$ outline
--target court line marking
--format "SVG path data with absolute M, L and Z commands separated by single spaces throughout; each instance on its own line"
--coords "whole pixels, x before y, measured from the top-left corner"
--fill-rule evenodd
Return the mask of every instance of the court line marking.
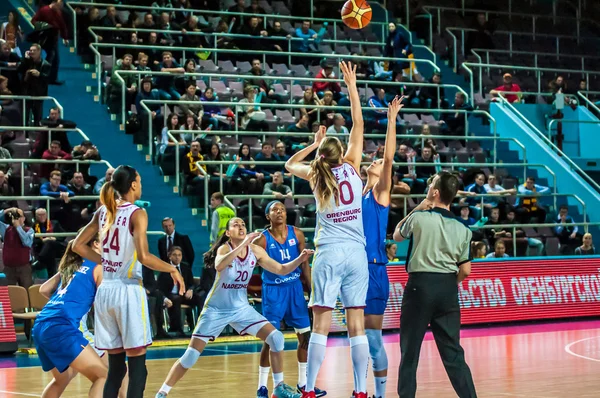
M 0 390 L 0 393 L 5 393 L 15 395 L 27 396 L 32 397 L 40 397 L 42 396 L 38 394 L 24 393 L 17 392 L 2 390 Z
M 572 346 L 581 342 L 600 338 L 600 336 L 593 336 L 595 337 L 590 337 L 578 340 L 565 345 L 564 349 L 568 354 L 584 359 L 597 362 L 600 362 L 600 359 L 590 357 L 573 352 L 571 349 Z

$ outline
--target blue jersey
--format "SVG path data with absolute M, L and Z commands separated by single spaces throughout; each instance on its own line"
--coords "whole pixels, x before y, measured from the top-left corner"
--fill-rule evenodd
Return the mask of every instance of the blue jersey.
M 369 263 L 384 265 L 388 263 L 388 260 L 385 248 L 389 211 L 390 207 L 383 206 L 377 202 L 372 189 L 363 195 L 362 204 L 363 222 L 364 232 L 366 239 L 366 250 Z
M 287 225 L 287 235 L 283 243 L 276 240 L 269 230 L 266 230 L 263 234 L 265 237 L 266 245 L 265 249 L 269 257 L 281 263 L 286 263 L 292 261 L 297 258 L 300 254 L 298 246 L 299 242 L 296 236 L 294 227 Z M 301 272 L 299 267 L 297 268 L 289 274 L 283 276 L 272 273 L 266 270 L 263 271 L 262 276 L 263 283 L 268 284 L 279 284 L 290 283 L 299 280 Z
M 43 321 L 50 321 L 60 323 L 70 323 L 78 329 L 83 316 L 88 313 L 94 301 L 97 287 L 94 277 L 93 272 L 97 264 L 85 259 L 83 263 L 80 267 L 74 274 L 70 282 L 63 288 L 60 283 L 57 289 L 36 319 L 36 323 Z

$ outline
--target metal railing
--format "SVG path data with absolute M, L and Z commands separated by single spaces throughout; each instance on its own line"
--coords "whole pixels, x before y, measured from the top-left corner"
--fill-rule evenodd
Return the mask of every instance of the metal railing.
M 252 103 L 247 104 L 236 102 L 213 101 L 205 103 L 215 106 L 231 107 L 235 108 L 236 118 L 240 108 L 251 106 L 259 106 L 262 108 L 276 108 L 295 109 L 308 108 L 312 109 L 343 110 L 350 111 L 351 106 L 331 106 L 315 105 L 293 104 L 274 104 Z M 155 100 L 143 100 L 139 103 L 147 114 L 149 130 L 148 131 L 149 153 L 150 159 L 152 158 L 153 150 L 152 146 L 153 122 L 151 110 L 147 105 L 157 104 L 165 106 L 168 105 L 194 105 L 203 104 L 206 102 L 200 101 Z M 496 136 L 496 121 L 488 112 L 477 110 L 472 111 L 451 109 L 451 110 L 414 108 L 407 109 L 403 108 L 399 113 L 430 113 L 434 111 L 438 113 L 463 113 L 469 115 L 482 115 L 486 117 L 492 125 L 493 136 Z M 361 107 L 361 110 L 370 112 L 381 111 L 387 112 L 387 108 Z M 239 130 L 238 123 L 236 123 L 236 127 L 232 135 Z M 468 131 L 468 116 L 466 119 L 466 131 Z M 494 144 L 494 153 L 497 147 Z
M 469 168 L 480 167 L 484 168 L 493 167 L 493 168 L 500 167 L 508 168 L 509 167 L 523 167 L 525 176 L 528 168 L 540 168 L 545 170 L 552 178 L 553 183 L 552 185 L 553 193 L 557 195 L 557 178 L 555 173 L 547 166 L 543 164 L 509 163 L 450 163 L 444 162 L 428 163 L 424 163 L 420 166 L 419 164 L 402 162 L 394 162 L 392 166 L 408 166 L 417 168 L 422 167 L 439 166 L 446 169 L 455 170 L 455 168 Z M 203 160 L 194 163 L 205 177 L 207 175 L 202 166 L 219 166 L 219 190 L 223 193 L 223 180 L 224 170 L 223 166 L 230 166 L 232 163 L 244 165 L 269 165 L 271 166 L 280 165 L 283 171 L 286 161 L 221 161 Z M 204 177 L 204 198 L 205 214 L 208 218 L 209 210 L 209 179 Z M 371 162 L 361 162 L 361 166 L 366 166 L 371 164 Z M 554 205 L 556 208 L 556 196 L 554 196 Z M 310 195 L 307 197 L 314 197 L 314 195 Z M 243 197 L 248 197 L 248 195 L 243 195 Z
M 258 79 L 273 82 L 288 82 L 290 86 L 288 93 L 290 98 L 290 104 L 293 100 L 293 91 L 291 87 L 294 83 L 303 82 L 309 83 L 320 82 L 335 82 L 340 84 L 344 83 L 344 79 L 319 79 L 311 77 L 281 76 L 274 76 L 264 75 L 258 76 L 250 74 L 234 74 L 212 73 L 194 72 L 196 73 L 180 73 L 175 76 L 204 78 L 208 78 L 208 84 L 211 85 L 213 79 L 219 80 L 223 79 L 252 80 Z M 401 87 L 401 92 L 404 92 L 404 86 L 409 87 L 433 87 L 437 88 L 437 96 L 439 103 L 435 106 L 440 106 L 443 99 L 440 95 L 440 88 L 453 89 L 464 94 L 467 99 L 467 101 L 469 97 L 462 87 L 452 84 L 437 84 L 425 82 L 421 83 L 413 82 L 395 82 L 372 80 L 357 80 L 357 86 L 361 89 L 364 84 L 365 93 L 371 84 L 372 87 L 392 87 L 396 88 Z M 132 70 L 115 70 L 114 75 L 121 85 L 121 98 L 125 98 L 126 85 L 122 75 L 137 75 L 138 79 L 138 86 L 139 88 L 142 76 L 173 76 L 173 74 L 168 72 L 151 72 Z M 121 117 L 122 123 L 125 123 L 126 117 L 125 101 L 122 101 L 121 112 Z
M 54 160 L 34 159 L 0 159 L 0 164 L 21 164 L 20 175 L 21 190 L 21 194 L 24 195 L 25 168 L 24 165 L 27 164 L 48 164 L 65 165 L 74 164 L 76 171 L 79 171 L 79 165 L 90 165 L 99 164 L 106 165 L 107 169 L 112 167 L 108 161 L 102 160 L 98 161 L 90 160 L 72 160 L 58 159 Z
M 336 19 L 305 17 L 297 17 L 289 15 L 269 14 L 253 14 L 224 11 L 217 11 L 193 9 L 174 8 L 162 7 L 153 7 L 152 12 L 161 12 L 165 11 L 169 13 L 186 12 L 196 16 L 199 15 L 230 17 L 245 17 L 256 16 L 263 19 L 263 27 L 267 29 L 267 21 L 272 20 L 287 21 L 291 23 L 296 22 L 301 22 L 305 20 L 321 23 L 326 22 L 333 26 L 333 38 L 337 39 L 338 26 L 343 26 L 343 22 L 340 18 Z M 139 6 L 116 4 L 85 2 L 66 3 L 68 9 L 70 9 L 74 26 L 74 31 L 77 32 L 77 20 L 75 11 L 72 5 L 91 6 L 102 8 L 112 6 L 119 10 L 128 10 L 148 12 L 150 8 L 145 6 Z M 387 28 L 387 23 L 373 21 L 369 24 L 381 30 L 382 37 L 385 37 L 385 32 Z M 77 47 L 77 39 L 75 38 L 75 47 Z
M 26 109 L 26 101 L 40 101 L 49 100 L 53 102 L 55 107 L 59 108 L 59 114 L 61 118 L 64 118 L 64 110 L 61 104 L 54 97 L 48 96 L 32 96 L 10 95 L 0 95 L 0 100 L 11 100 L 22 101 L 22 117 L 23 125 L 28 125 L 26 118 L 27 114 Z
M 577 96 L 578 96 L 584 100 L 585 104 L 588 109 L 591 107 L 595 111 L 597 112 L 597 115 L 600 115 L 600 108 L 592 101 L 588 98 L 586 94 L 593 94 L 600 95 L 600 91 L 591 91 L 585 90 L 587 91 L 578 91 Z
M 55 201 L 63 201 L 63 198 L 55 198 L 47 196 L 40 196 L 24 195 L 16 196 L 0 196 L 0 201 L 15 201 L 19 200 L 30 201 L 44 202 L 46 203 L 45 207 L 49 215 L 50 213 L 50 202 Z M 69 197 L 69 201 L 95 201 L 99 200 L 99 195 L 83 195 L 81 196 L 75 196 Z M 74 232 L 75 236 L 78 233 Z
M 523 160 L 526 164 L 526 147 L 516 139 L 511 137 L 507 138 L 490 137 L 468 136 L 433 135 L 411 134 L 397 134 L 398 142 L 421 139 L 421 146 L 423 146 L 426 140 L 430 139 L 437 140 L 454 140 L 477 141 L 484 141 L 495 140 L 513 142 L 523 151 Z M 287 132 L 263 132 L 239 131 L 234 134 L 230 131 L 216 131 L 210 130 L 210 136 L 228 136 L 235 135 L 237 140 L 239 136 L 262 136 L 262 142 L 267 141 L 267 137 L 275 137 L 280 139 L 284 137 L 303 136 L 307 136 L 307 133 Z M 202 132 L 198 130 L 167 130 L 168 138 L 175 142 L 176 150 L 176 163 L 175 167 L 176 179 L 176 186 L 180 188 L 180 170 L 181 166 L 179 160 L 179 149 L 181 145 L 175 136 L 183 134 L 197 134 Z M 386 134 L 364 134 L 364 139 L 385 139 Z M 339 135 L 338 138 L 343 142 L 347 140 L 348 135 Z M 497 163 L 497 153 L 492 153 L 493 163 Z M 294 180 L 292 180 L 292 192 L 294 189 Z M 236 164 L 236 160 L 231 160 L 232 164 Z
M 53 232 L 55 233 L 35 233 L 34 236 L 37 237 L 43 238 L 44 237 L 74 237 L 78 235 L 78 232 L 65 232 L 59 233 Z M 149 235 L 163 236 L 167 234 L 166 233 L 162 231 L 147 231 L 146 234 Z
M 600 192 L 600 185 L 595 181 L 574 162 L 536 127 L 509 102 L 499 92 L 499 96 L 502 104 L 507 106 L 512 112 L 547 144 L 554 151 L 558 154 L 565 163 L 570 167 L 573 174 L 578 174 L 598 192 Z
M 569 119 L 553 119 L 548 123 L 547 132 L 547 136 L 548 140 L 552 141 L 552 129 L 553 125 L 560 123 L 584 124 L 592 124 L 599 125 L 600 121 L 581 120 Z M 578 155 L 576 156 L 579 156 L 579 152 Z
M 52 132 L 73 132 L 77 133 L 81 136 L 82 140 L 89 140 L 89 138 L 81 129 L 77 128 L 70 129 L 66 128 L 50 127 L 38 126 L 40 127 L 33 127 L 11 126 L 0 126 L 0 131 L 14 131 L 35 132 L 39 133 L 44 132 L 48 132 L 48 147 L 49 149 L 52 141 Z
M 136 45 L 113 43 L 91 43 L 90 48 L 95 55 L 96 62 L 95 65 L 96 69 L 97 91 L 99 96 L 101 92 L 101 84 L 102 66 L 101 55 L 97 48 L 112 48 L 114 52 L 116 48 L 125 49 L 149 49 L 169 51 L 182 51 L 185 59 L 185 51 L 199 52 L 199 48 L 167 46 L 143 45 Z M 340 60 L 359 61 L 366 59 L 362 56 L 330 54 L 315 54 L 299 52 L 258 51 L 254 50 L 243 50 L 243 54 L 248 55 L 255 55 L 261 58 L 264 65 L 268 56 L 283 56 L 305 58 L 319 58 L 336 59 L 338 63 Z M 411 58 L 405 62 L 429 65 L 434 72 L 440 72 L 439 68 L 432 60 Z M 214 49 L 210 51 L 216 55 L 220 54 L 235 54 L 239 55 L 242 50 L 228 49 Z M 382 61 L 390 61 L 397 62 L 399 59 L 386 57 L 367 57 L 371 60 Z M 410 68 L 410 74 L 411 80 L 413 68 Z

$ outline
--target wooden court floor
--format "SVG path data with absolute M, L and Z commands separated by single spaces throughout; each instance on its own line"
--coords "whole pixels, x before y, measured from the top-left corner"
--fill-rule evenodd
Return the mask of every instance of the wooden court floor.
M 464 330 L 462 341 L 474 378 L 479 397 L 568 398 L 600 396 L 600 321 L 582 322 Z M 254 343 L 245 343 L 232 350 L 230 345 L 214 345 L 211 352 L 200 358 L 197 364 L 172 391 L 169 397 L 254 397 L 256 389 L 259 354 L 255 352 L 259 347 Z M 22 362 L 20 358 L 4 363 L 0 360 L 0 397 L 39 397 L 45 385 L 51 379 L 38 366 L 14 367 L 35 364 L 34 356 Z M 350 397 L 352 390 L 352 370 L 346 338 L 331 338 L 317 385 L 328 391 L 328 397 L 338 398 Z M 455 396 L 438 355 L 434 341 L 429 334 L 423 345 L 418 374 L 418 398 L 442 398 Z M 175 359 L 181 355 L 183 349 L 159 348 L 153 350 L 148 363 L 149 373 L 145 397 L 154 397 Z M 398 339 L 396 335 L 386 335 L 386 344 L 391 372 L 388 382 L 388 397 L 395 397 L 399 359 Z M 78 376 L 66 391 L 63 397 L 86 397 L 90 382 Z M 285 352 L 286 378 L 288 384 L 295 384 L 298 375 L 294 349 Z M 372 376 L 369 374 L 369 393 L 373 392 Z

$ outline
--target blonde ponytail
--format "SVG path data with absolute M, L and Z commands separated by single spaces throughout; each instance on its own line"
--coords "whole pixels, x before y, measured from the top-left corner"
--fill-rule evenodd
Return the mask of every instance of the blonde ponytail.
M 117 209 L 117 200 L 116 193 L 113 187 L 111 182 L 106 182 L 102 187 L 100 194 L 100 202 L 105 206 L 106 210 L 106 219 L 104 220 L 104 224 L 101 231 L 101 236 L 105 236 L 108 232 L 115 221 Z
M 311 169 L 310 182 L 314 189 L 317 200 L 317 207 L 320 212 L 331 208 L 331 199 L 334 198 L 336 206 L 339 206 L 339 188 L 338 183 L 331 169 L 338 166 L 342 158 L 343 148 L 341 143 L 336 137 L 326 137 L 320 145 L 316 158 L 310 164 Z
M 72 239 L 68 244 L 65 252 L 60 261 L 58 268 L 58 273 L 60 274 L 61 282 L 61 286 L 64 287 L 69 283 L 73 276 L 75 272 L 79 269 L 82 264 L 84 259 L 80 255 L 73 251 L 72 247 L 74 242 Z M 87 244 L 89 246 L 98 240 L 98 234 L 95 234 L 92 238 Z

